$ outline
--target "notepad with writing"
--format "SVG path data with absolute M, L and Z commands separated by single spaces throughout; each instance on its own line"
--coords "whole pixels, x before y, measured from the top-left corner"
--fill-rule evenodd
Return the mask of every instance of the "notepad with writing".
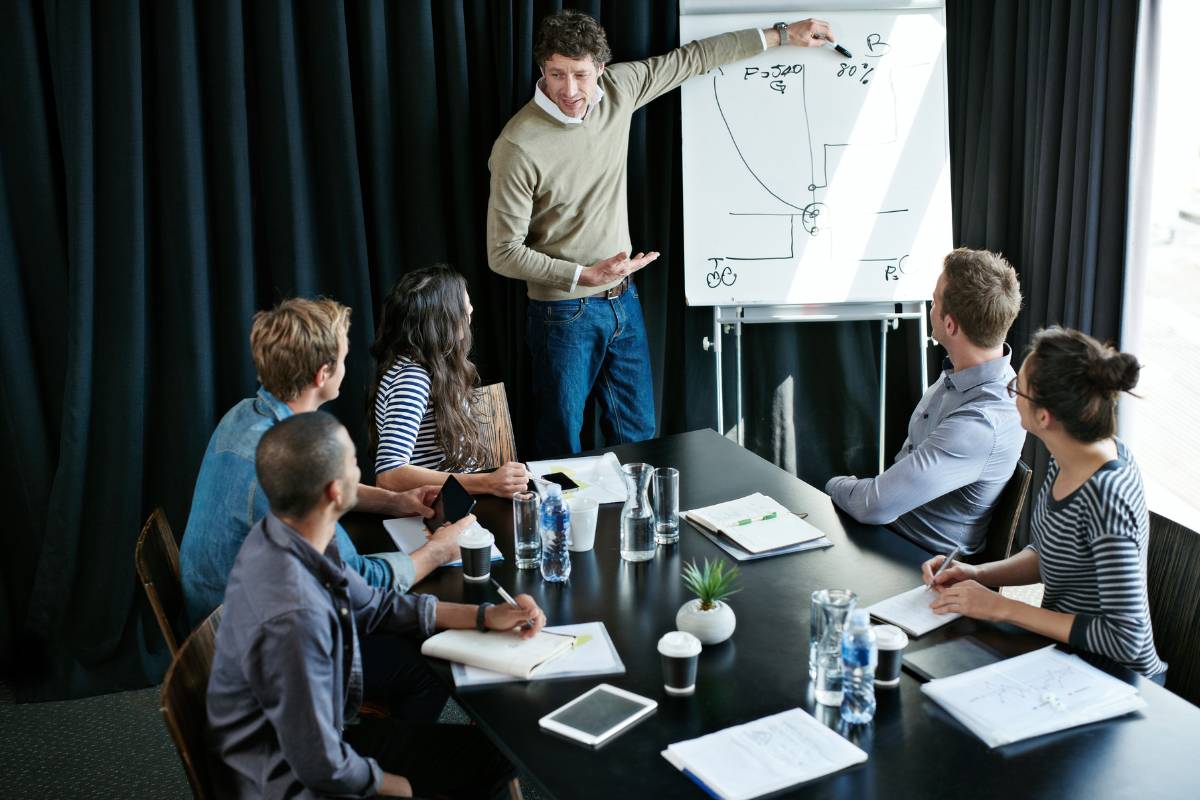
M 929 606 L 938 595 L 923 585 L 878 602 L 866 609 L 872 616 L 901 628 L 911 635 L 918 637 L 960 618 L 960 613 L 937 614 Z
M 922 690 L 988 745 L 994 747 L 1118 716 L 1144 708 L 1146 704 L 1135 687 L 1103 672 L 1080 659 L 1051 646 L 950 677 L 931 681 L 922 686 Z
M 690 740 L 672 744 L 662 753 L 663 757 L 712 796 L 724 800 L 749 800 L 819 778 L 867 760 L 866 753 L 817 721 L 802 709 L 795 708 Z
M 531 638 L 523 639 L 513 633 L 496 631 L 482 632 L 475 630 L 446 630 L 431 637 L 422 644 L 421 651 L 423 655 L 439 658 L 486 669 L 523 679 L 529 679 L 553 660 L 569 652 L 575 644 L 576 637 L 540 631 Z
M 794 546 L 824 537 L 824 533 L 768 496 L 756 492 L 745 497 L 685 512 L 684 516 L 690 521 L 711 531 L 718 532 L 731 539 L 741 548 L 751 554 L 760 554 Z

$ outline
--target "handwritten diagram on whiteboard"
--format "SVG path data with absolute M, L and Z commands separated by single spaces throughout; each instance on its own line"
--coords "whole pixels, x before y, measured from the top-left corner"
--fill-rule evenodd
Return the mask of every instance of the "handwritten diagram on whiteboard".
M 780 47 L 691 79 L 681 88 L 684 198 L 685 290 L 690 305 L 794 304 L 923 300 L 931 297 L 943 256 L 952 248 L 945 82 L 945 30 L 943 10 L 939 9 L 838 12 L 806 11 L 794 16 L 828 19 L 837 37 L 854 55 L 848 59 L 827 48 Z M 746 28 L 769 28 L 775 19 L 753 14 L 682 14 L 681 42 Z

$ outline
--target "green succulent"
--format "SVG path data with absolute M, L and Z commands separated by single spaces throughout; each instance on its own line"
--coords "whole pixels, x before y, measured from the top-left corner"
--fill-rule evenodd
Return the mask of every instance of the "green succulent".
M 698 568 L 694 562 L 685 564 L 682 573 L 682 578 L 686 586 L 701 601 L 700 606 L 701 610 L 711 610 L 718 602 L 741 590 L 733 587 L 739 575 L 738 568 L 720 559 L 712 562 L 705 558 L 703 568 Z

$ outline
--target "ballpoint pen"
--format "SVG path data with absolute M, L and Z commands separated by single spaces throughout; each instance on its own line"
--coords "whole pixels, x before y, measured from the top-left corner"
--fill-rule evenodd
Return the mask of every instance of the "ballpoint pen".
M 934 583 L 937 577 L 951 565 L 960 552 L 961 548 L 956 546 L 949 554 L 941 564 L 936 572 L 932 576 L 929 585 L 925 588 L 928 590 L 932 589 Z
M 520 608 L 513 597 L 492 577 L 491 581 L 494 586 L 501 597 L 507 604 L 515 608 Z M 573 639 L 577 638 L 573 635 L 543 630 L 541 632 L 549 635 L 562 636 Z M 526 620 L 525 624 L 527 628 L 533 625 L 532 620 Z

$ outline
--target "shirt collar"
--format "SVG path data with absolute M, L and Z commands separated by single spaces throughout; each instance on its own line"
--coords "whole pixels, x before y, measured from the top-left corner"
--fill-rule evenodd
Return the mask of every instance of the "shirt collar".
M 293 412 L 287 404 L 277 398 L 261 385 L 257 391 L 256 410 L 264 416 L 270 416 L 277 422 L 292 416 Z
M 332 539 L 323 554 L 319 553 L 296 531 L 269 511 L 264 520 L 263 528 L 265 537 L 276 546 L 288 551 L 299 559 L 322 583 L 341 587 L 348 583 L 336 544 L 336 537 Z
M 583 122 L 589 112 L 600 103 L 604 96 L 603 89 L 597 84 L 595 100 L 589 106 L 583 118 L 567 117 L 545 93 L 541 86 L 541 78 L 535 84 L 534 100 L 537 105 L 554 119 L 564 124 L 571 125 L 577 125 Z
M 954 372 L 952 362 L 948 357 L 943 360 L 944 381 L 947 388 L 963 392 L 983 384 L 1000 380 L 1005 374 L 1010 365 L 1012 351 L 1009 345 L 1004 342 L 1002 355 L 959 372 Z

